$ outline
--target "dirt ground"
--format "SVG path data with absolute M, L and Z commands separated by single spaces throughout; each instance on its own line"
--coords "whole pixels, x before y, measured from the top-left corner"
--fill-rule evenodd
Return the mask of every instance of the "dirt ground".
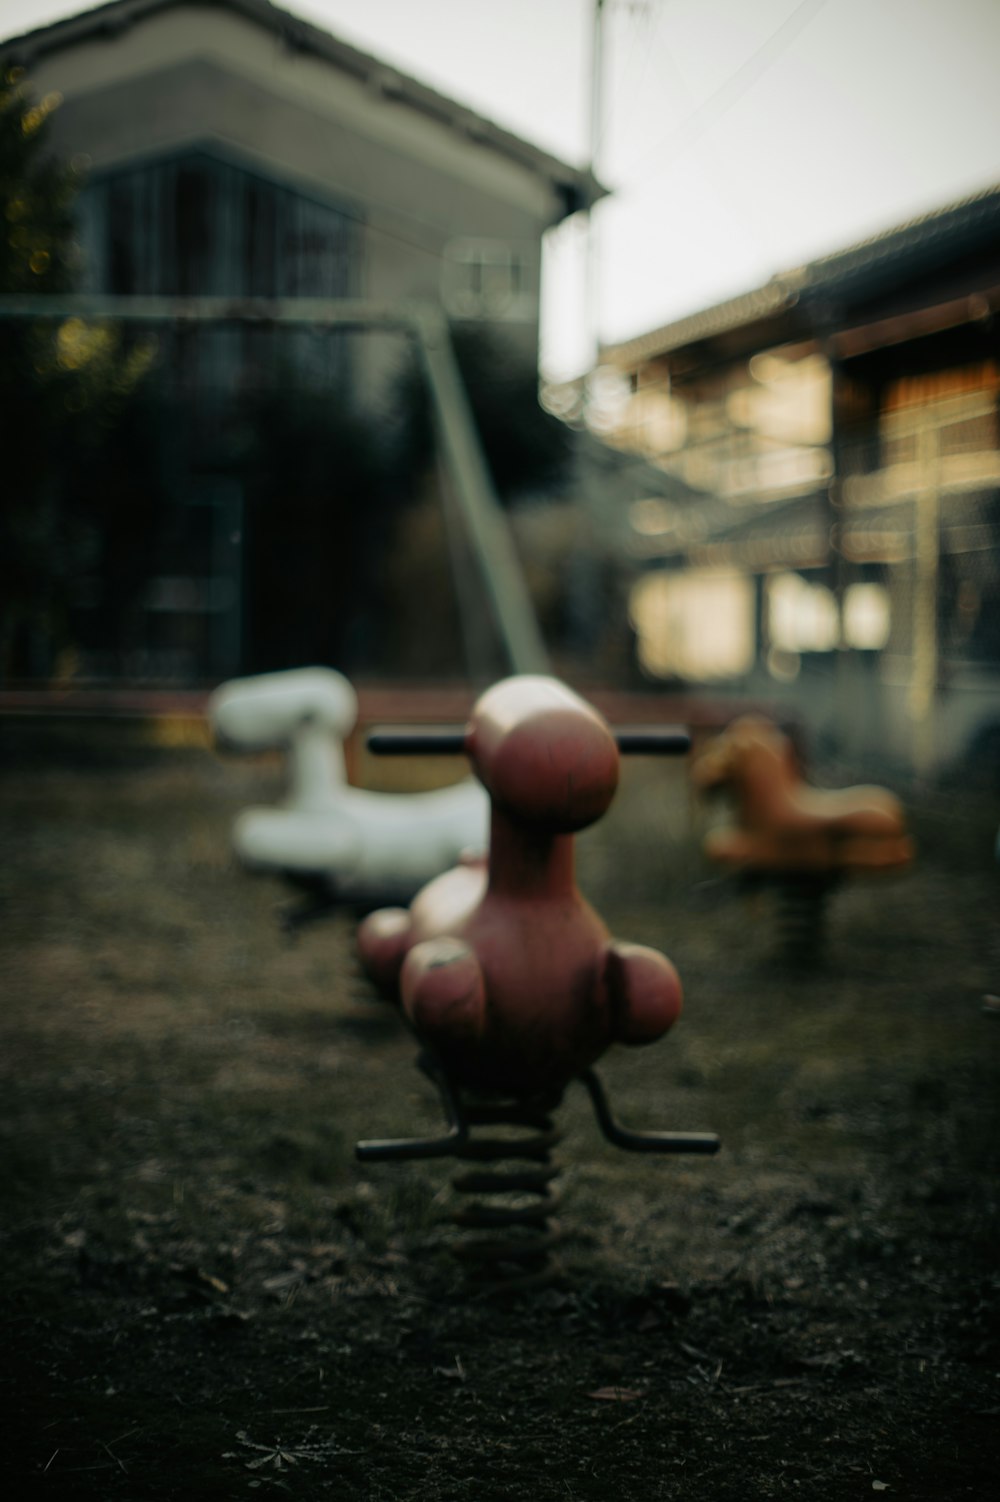
M 356 1139 L 436 1130 L 441 1112 L 396 1015 L 371 1001 L 355 969 L 346 913 L 285 938 L 276 919 L 284 893 L 233 868 L 226 831 L 239 806 L 277 794 L 277 767 L 220 760 L 201 748 L 145 748 L 119 730 L 98 736 L 10 722 L 2 728 L 2 1167 L 3 1474 L 9 1495 L 113 1499 L 245 1498 L 255 1492 L 385 1502 L 567 1502 L 587 1498 L 740 1502 L 761 1498 L 979 1500 L 995 1494 L 1000 1380 L 997 1063 L 1000 1018 L 981 1011 L 982 993 L 1000 985 L 1000 883 L 990 847 L 1000 815 L 996 791 L 926 792 L 911 803 L 921 855 L 911 875 L 835 894 L 824 961 L 797 971 L 776 953 L 776 916 L 767 893 L 748 896 L 703 868 L 696 841 L 707 815 L 688 801 L 682 771 L 632 763 L 611 817 L 580 841 L 581 882 L 616 934 L 665 948 L 686 981 L 686 1012 L 671 1036 L 648 1049 L 613 1053 L 599 1066 L 618 1116 L 632 1126 L 719 1131 L 724 1145 L 715 1159 L 625 1155 L 600 1138 L 585 1093 L 574 1086 L 559 1109 L 563 1244 L 552 1286 L 504 1300 L 470 1292 L 453 1252 L 449 1163 L 357 1164 Z

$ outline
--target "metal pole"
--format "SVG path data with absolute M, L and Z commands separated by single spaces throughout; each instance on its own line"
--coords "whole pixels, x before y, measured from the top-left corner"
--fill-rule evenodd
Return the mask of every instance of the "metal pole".
M 918 432 L 919 490 L 915 499 L 915 523 L 912 664 L 909 698 L 910 715 L 914 725 L 913 752 L 914 771 L 919 775 L 927 774 L 933 761 L 935 734 L 934 716 L 938 670 L 938 608 L 940 485 L 939 470 L 940 430 L 934 425 L 930 414 L 926 414 Z
M 595 205 L 590 203 L 587 213 L 586 263 L 585 270 L 585 325 L 588 337 L 589 376 L 598 363 L 600 344 L 599 315 L 599 262 Z M 604 0 L 594 0 L 592 36 L 589 130 L 589 168 L 592 175 L 596 175 L 597 158 L 601 141 L 603 109 L 603 42 Z
M 468 401 L 443 316 L 425 307 L 414 314 L 414 323 L 432 397 L 444 457 L 455 480 L 454 493 L 464 519 L 483 580 L 513 671 L 520 673 L 549 673 L 549 660 L 510 531 L 485 464 Z
M 269 299 L 219 297 L 184 297 L 84 293 L 64 294 L 0 295 L 0 318 L 60 320 L 73 317 L 88 320 L 111 320 L 123 322 L 182 324 L 199 322 L 344 328 L 393 327 L 413 335 L 414 318 L 409 309 L 346 299 L 301 298 Z

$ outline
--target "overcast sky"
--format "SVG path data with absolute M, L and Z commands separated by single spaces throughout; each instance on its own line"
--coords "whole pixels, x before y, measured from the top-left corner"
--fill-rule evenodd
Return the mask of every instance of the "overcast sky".
M 605 0 L 603 89 L 596 168 L 614 194 L 595 215 L 598 253 L 597 327 L 605 342 L 627 338 L 765 281 L 770 275 L 1000 181 L 1000 0 Z M 594 0 L 286 0 L 284 7 L 378 55 L 568 161 L 583 163 L 589 155 Z M 589 346 L 582 271 L 583 227 L 571 221 L 552 236 L 547 258 L 542 355 L 551 375 L 568 374 L 583 363 Z M 0 38 L 88 8 L 76 0 L 0 0 Z

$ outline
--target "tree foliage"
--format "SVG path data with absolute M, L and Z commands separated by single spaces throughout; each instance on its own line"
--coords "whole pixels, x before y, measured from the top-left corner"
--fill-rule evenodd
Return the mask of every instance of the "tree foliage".
M 73 317 L 60 319 L 0 318 L 0 422 L 4 431 L 0 476 L 5 498 L 0 517 L 0 674 L 48 676 L 61 650 L 69 646 L 68 616 L 76 582 L 95 564 L 106 532 L 144 490 L 147 506 L 153 491 L 117 477 L 114 442 L 154 353 L 147 340 L 126 348 L 116 330 Z M 76 289 L 81 262 L 74 234 L 74 206 L 82 181 L 81 169 L 54 156 L 48 144 L 48 124 L 61 99 L 52 93 L 35 103 L 22 69 L 0 66 L 0 294 L 59 294 Z
M 239 467 L 246 497 L 248 545 L 245 564 L 248 628 L 245 649 L 255 671 L 315 660 L 337 662 L 347 670 L 363 671 L 377 653 L 380 615 L 380 565 L 395 506 L 395 494 L 389 482 L 389 466 L 377 423 L 352 403 L 346 391 L 308 392 L 291 388 L 260 393 L 248 411 L 249 446 Z

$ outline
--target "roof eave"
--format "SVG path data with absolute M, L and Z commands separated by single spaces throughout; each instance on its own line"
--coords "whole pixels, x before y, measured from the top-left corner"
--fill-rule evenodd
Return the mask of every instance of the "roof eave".
M 882 275 L 895 258 L 915 256 L 928 241 L 959 243 L 963 235 L 1000 233 L 1000 185 L 992 184 L 976 193 L 935 211 L 894 226 L 857 243 L 774 277 L 767 284 L 620 343 L 603 347 L 600 355 L 610 363 L 626 367 L 668 356 L 693 345 L 720 340 L 741 330 L 748 334 L 755 326 L 798 309 L 799 334 L 824 335 L 836 325 L 836 297 L 849 285 L 854 300 L 864 291 L 864 277 Z
M 56 21 L 0 43 L 0 51 L 11 60 L 29 68 L 36 59 L 88 40 L 118 35 L 149 16 L 182 3 L 195 3 L 236 13 L 273 31 L 289 49 L 313 54 L 375 89 L 548 180 L 563 205 L 557 219 L 588 208 L 609 192 L 588 167 L 574 167 L 390 65 L 265 0 L 110 0 L 105 4 Z

